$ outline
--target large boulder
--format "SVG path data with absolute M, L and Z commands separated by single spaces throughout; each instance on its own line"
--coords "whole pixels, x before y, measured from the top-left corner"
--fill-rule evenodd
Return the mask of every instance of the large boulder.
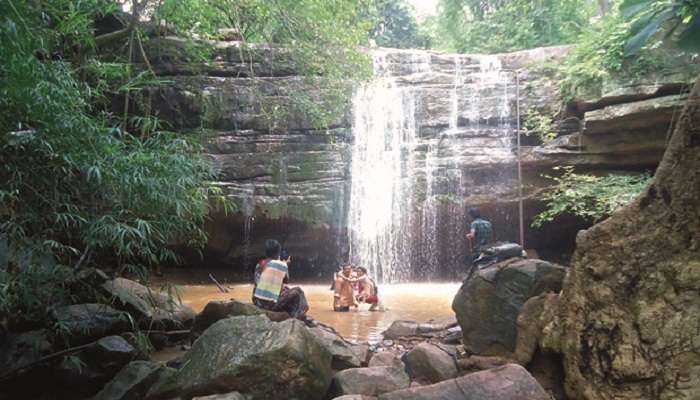
M 256 399 L 321 399 L 327 391 L 332 377 L 331 355 L 323 344 L 299 320 L 291 319 L 276 324 L 263 315 L 226 318 L 215 323 L 196 340 L 191 349 L 183 358 L 182 367 L 156 392 L 149 394 L 150 399 L 167 399 L 178 396 L 185 398 L 236 391 Z
M 556 315 L 542 331 L 546 334 L 540 342 L 544 349 L 560 353 L 563 357 L 567 394 L 570 398 L 594 400 L 611 399 L 687 399 L 700 398 L 700 284 L 700 129 L 700 78 L 696 83 L 683 111 L 678 119 L 663 159 L 650 184 L 639 197 L 604 221 L 579 234 L 569 274 L 559 297 Z
M 335 396 L 348 395 L 352 394 L 357 395 L 361 395 L 374 396 L 408 387 L 410 383 L 410 379 L 406 372 L 400 369 L 389 366 L 378 366 L 374 367 L 347 369 L 334 374 L 331 389 L 331 394 Z
M 464 347 L 472 353 L 483 355 L 511 356 L 516 349 L 517 327 L 517 318 L 524 303 L 530 298 L 549 291 L 559 292 L 567 269 L 561 266 L 537 259 L 510 259 L 478 271 L 464 281 L 453 301 L 452 306 L 462 330 Z
M 107 304 L 80 304 L 61 307 L 54 310 L 53 317 L 59 329 L 60 335 L 68 340 L 71 345 L 78 345 L 88 343 L 105 336 L 124 332 L 130 328 L 128 316 L 122 312 L 116 310 Z
M 19 334 L 6 334 L 0 337 L 0 393 L 18 398 L 30 397 L 36 392 L 42 389 L 32 385 L 35 380 L 49 373 L 49 366 L 39 361 L 53 350 L 44 330 L 37 330 Z
M 341 370 L 351 368 L 356 368 L 361 367 L 366 362 L 367 354 L 367 347 L 362 345 L 354 344 L 347 341 L 331 329 L 320 325 L 309 329 L 322 343 L 332 355 L 332 368 L 335 370 Z
M 238 392 L 232 392 L 224 394 L 219 394 L 203 396 L 193 398 L 192 400 L 248 400 L 248 397 Z
M 422 342 L 406 354 L 405 359 L 409 374 L 413 380 L 423 384 L 436 383 L 445 380 L 451 379 L 457 377 L 457 367 L 455 357 L 447 351 L 436 345 L 426 342 Z
M 40 330 L 17 334 L 8 334 L 4 336 L 0 342 L 0 370 L 3 374 L 14 370 L 18 370 L 36 363 L 43 356 L 50 352 L 52 348 L 45 331 Z
M 146 361 L 133 361 L 120 370 L 117 375 L 100 390 L 93 398 L 93 400 L 139 400 L 144 398 L 151 386 L 155 384 L 163 373 L 167 373 L 170 369 L 161 365 L 162 364 Z
M 385 351 L 374 354 L 369 361 L 369 367 L 385 366 L 403 370 L 405 369 L 405 365 L 401 358 L 395 354 L 388 351 Z
M 195 317 L 192 330 L 196 332 L 202 332 L 216 322 L 222 319 L 235 316 L 266 315 L 270 320 L 278 322 L 289 318 L 288 314 L 284 312 L 275 312 L 262 309 L 252 304 L 242 302 L 235 300 L 228 300 L 226 301 L 210 301 L 199 314 Z
M 115 306 L 128 312 L 136 319 L 142 328 L 171 330 L 187 328 L 192 324 L 195 314 L 191 307 L 183 304 L 170 295 L 152 289 L 133 281 L 123 278 L 118 278 L 105 282 L 101 287 L 112 300 Z
M 540 342 L 544 336 L 544 330 L 548 323 L 552 321 L 555 317 L 559 295 L 552 293 L 548 293 L 530 298 L 523 306 L 521 311 L 517 319 L 517 338 L 516 349 L 514 353 L 514 359 L 521 365 L 526 366 L 533 358 L 537 350 L 541 347 Z
M 56 382 L 54 390 L 63 393 L 68 393 L 72 396 L 78 398 L 90 397 L 96 393 L 125 366 L 138 356 L 138 351 L 121 336 L 107 336 L 90 345 L 81 351 L 69 357 L 63 358 L 53 370 L 52 374 Z
M 117 372 L 124 366 L 136 358 L 139 354 L 138 350 L 131 345 L 128 341 L 120 336 L 113 335 L 102 338 L 86 349 L 86 351 L 81 355 L 81 359 L 89 365 L 95 367 L 109 376 L 113 375 Z
M 430 400 L 439 399 L 462 400 L 550 400 L 550 397 L 538 383 L 523 367 L 512 363 L 502 367 L 474 373 L 454 379 L 445 381 L 431 385 L 414 387 L 385 394 L 379 396 L 379 400 Z
M 398 339 L 403 337 L 418 336 L 423 336 L 427 337 L 432 336 L 436 336 L 440 333 L 443 333 L 449 329 L 457 325 L 457 320 L 453 317 L 439 320 L 430 320 L 426 322 L 420 323 L 410 320 L 399 320 L 393 321 L 391 325 L 382 333 L 385 339 Z

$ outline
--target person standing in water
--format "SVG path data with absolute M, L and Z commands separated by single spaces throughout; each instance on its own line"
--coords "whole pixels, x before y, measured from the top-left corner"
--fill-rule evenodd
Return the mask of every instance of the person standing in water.
M 370 304 L 369 311 L 376 311 L 384 309 L 379 300 L 378 293 L 378 287 L 372 278 L 368 274 L 367 268 L 362 267 L 357 267 L 357 276 L 356 281 L 358 284 L 358 301 Z
M 470 232 L 466 235 L 471 244 L 472 256 L 473 259 L 477 259 L 485 246 L 492 242 L 493 238 L 493 231 L 491 222 L 482 218 L 479 208 L 471 207 L 468 212 L 472 219 L 473 220 L 470 227 Z
M 350 307 L 359 307 L 355 300 L 353 283 L 354 279 L 353 272 L 351 264 L 347 264 L 343 266 L 342 271 L 341 271 L 335 275 L 335 279 L 333 287 L 334 291 L 333 310 L 343 312 L 349 311 Z

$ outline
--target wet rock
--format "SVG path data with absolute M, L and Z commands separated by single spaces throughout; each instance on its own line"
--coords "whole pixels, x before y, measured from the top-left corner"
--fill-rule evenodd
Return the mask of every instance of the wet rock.
M 682 94 L 649 99 L 635 102 L 613 105 L 585 113 L 585 126 L 584 135 L 616 134 L 621 131 L 636 131 L 654 129 L 661 131 L 667 130 L 673 114 L 678 112 L 687 99 L 687 95 Z
M 165 368 L 161 364 L 147 361 L 133 361 L 120 370 L 115 377 L 104 386 L 93 398 L 93 400 L 137 400 L 145 398 L 148 391 L 157 380 Z
M 164 293 L 153 290 L 136 282 L 123 278 L 117 278 L 103 283 L 102 288 L 114 301 L 115 306 L 129 312 L 138 322 L 142 328 L 168 330 L 183 329 L 189 327 L 193 322 L 195 315 L 194 311 L 188 306 L 180 303 L 174 298 Z
M 202 332 L 216 322 L 222 319 L 234 316 L 266 315 L 270 320 L 278 322 L 289 318 L 289 314 L 282 312 L 276 312 L 264 310 L 252 304 L 229 299 L 228 301 L 210 301 L 200 313 L 195 316 L 193 327 L 193 331 L 198 332 Z
M 53 317 L 59 327 L 59 333 L 62 338 L 66 338 L 71 345 L 78 345 L 88 343 L 105 336 L 120 333 L 130 328 L 128 318 L 123 312 L 118 311 L 107 305 L 106 304 L 81 304 L 62 307 L 57 308 L 53 313 Z
M 435 399 L 472 400 L 550 400 L 549 396 L 533 377 L 520 365 L 510 364 L 505 366 L 489 370 L 474 373 L 454 379 L 427 386 L 414 387 L 385 394 L 379 396 L 379 400 L 431 400 Z
M 317 326 L 308 330 L 315 335 L 332 355 L 332 368 L 335 370 L 341 370 L 351 368 L 356 368 L 360 367 L 366 362 L 367 352 L 365 347 L 348 342 L 332 330 L 322 326 Z
M 337 397 L 333 398 L 333 400 L 376 400 L 376 397 L 372 396 L 358 395 L 344 395 Z
M 369 367 L 373 367 L 382 366 L 390 367 L 401 370 L 404 370 L 405 368 L 404 362 L 398 356 L 391 352 L 387 351 L 383 351 L 373 355 L 369 362 Z
M 67 357 L 60 361 L 58 365 L 53 369 L 52 374 L 57 381 L 53 388 L 58 392 L 69 393 L 76 398 L 81 397 L 88 397 L 94 395 L 110 378 L 96 366 L 85 362 L 83 358 L 79 355 Z
M 382 366 L 361 368 L 347 369 L 339 372 L 334 375 L 331 387 L 331 394 L 335 396 L 347 395 L 351 394 L 360 395 L 374 396 L 408 387 L 410 383 L 410 378 L 403 370 L 392 367 Z
M 544 328 L 555 318 L 558 303 L 559 295 L 552 293 L 546 293 L 529 299 L 523 306 L 517 320 L 517 336 L 516 349 L 514 355 L 515 360 L 521 365 L 526 366 L 532 359 L 535 353 L 540 346 L 540 342 L 544 336 Z
M 387 339 L 397 339 L 403 337 L 410 336 L 414 336 L 418 334 L 419 324 L 415 321 L 401 320 L 397 320 L 392 323 L 383 333 L 384 337 Z
M 461 358 L 457 360 L 457 367 L 460 372 L 473 372 L 491 369 L 511 363 L 511 361 L 500 357 L 471 355 L 465 358 Z
M 238 392 L 230 392 L 232 393 L 210 395 L 198 397 L 195 397 L 191 400 L 248 400 L 250 397 L 245 396 Z
M 34 384 L 39 380 L 46 379 L 51 376 L 51 369 L 52 365 L 39 362 L 42 357 L 52 352 L 52 348 L 44 330 L 37 330 L 18 334 L 5 334 L 0 337 L 0 380 L 0 397 L 7 396 L 17 398 L 30 398 L 35 394 L 44 388 Z
M 20 369 L 34 363 L 50 352 L 52 348 L 45 331 L 40 330 L 17 334 L 6 334 L 0 342 L 0 371 L 7 372 Z
M 138 355 L 138 351 L 129 343 L 125 339 L 120 336 L 113 335 L 102 338 L 88 348 L 81 357 L 88 364 L 95 367 L 109 375 L 113 375 L 125 365 L 134 359 Z
M 257 398 L 276 399 L 298 398 L 321 399 L 327 391 L 332 376 L 331 355 L 321 342 L 300 321 L 291 319 L 276 323 L 263 316 L 239 316 L 220 320 L 207 329 L 197 340 L 183 359 L 183 366 L 162 386 L 154 393 L 149 394 L 149 398 L 166 399 L 177 396 L 188 398 L 199 395 L 205 395 L 234 391 Z
M 464 348 L 477 355 L 491 355 L 511 357 L 516 348 L 517 330 L 517 318 L 524 303 L 530 298 L 549 291 L 559 292 L 566 271 L 564 267 L 537 259 L 510 259 L 478 271 L 464 282 L 451 304 L 462 329 Z
M 457 377 L 457 368 L 454 356 L 436 345 L 425 342 L 420 344 L 407 353 L 405 357 L 407 368 L 412 379 L 421 383 L 434 383 Z

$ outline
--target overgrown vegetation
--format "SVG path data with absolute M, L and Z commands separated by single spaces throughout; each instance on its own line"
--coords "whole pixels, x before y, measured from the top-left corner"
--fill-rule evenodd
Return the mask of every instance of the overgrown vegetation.
M 629 37 L 630 23 L 615 11 L 610 14 L 599 23 L 593 26 L 579 38 L 579 42 L 559 68 L 558 73 L 562 97 L 567 100 L 579 97 L 601 95 L 604 82 L 614 80 L 635 81 L 651 74 L 663 71 L 668 66 L 669 62 L 648 49 L 644 49 L 631 58 L 625 57 L 625 47 Z
M 528 136 L 536 135 L 541 143 L 545 144 L 555 139 L 557 135 L 557 131 L 552 117 L 543 114 L 533 109 L 529 109 L 525 115 L 523 120 L 524 134 Z
M 584 2 L 573 0 L 441 0 L 437 28 L 438 46 L 449 51 L 480 53 L 492 53 L 512 51 L 543 46 L 574 43 L 581 32 L 587 27 L 589 18 L 595 13 L 594 2 Z
M 696 0 L 624 0 L 620 7 L 621 14 L 627 19 L 633 22 L 630 32 L 631 36 L 625 45 L 625 54 L 629 56 L 637 54 L 660 30 L 665 31 L 665 38 L 671 38 L 677 41 L 678 46 L 685 51 L 700 52 L 700 3 Z
M 116 10 L 116 4 L 97 0 L 89 1 L 52 0 L 48 1 L 0 3 L 3 17 L 0 29 L 0 153 L 3 161 L 0 170 L 0 237 L 9 243 L 9 269 L 0 283 L 0 313 L 23 312 L 31 314 L 47 304 L 60 304 L 63 278 L 53 276 L 56 265 L 66 265 L 76 269 L 90 265 L 108 266 L 136 270 L 174 261 L 176 257 L 168 246 L 178 243 L 199 247 L 207 240 L 202 227 L 213 198 L 222 199 L 220 190 L 209 183 L 213 176 L 197 136 L 183 136 L 164 130 L 155 116 L 133 114 L 133 103 L 139 101 L 143 89 L 161 84 L 148 70 L 139 71 L 127 60 L 120 63 L 103 63 L 96 56 L 96 39 L 91 28 L 95 20 Z M 124 109 L 114 113 L 111 100 L 118 96 L 125 99 Z M 54 284 L 39 288 L 32 282 L 43 280 Z M 129 47 L 134 44 L 132 33 Z
M 637 174 L 621 174 L 601 176 L 575 173 L 572 166 L 554 168 L 563 172 L 559 176 L 546 176 L 554 181 L 552 188 L 544 193 L 541 198 L 546 202 L 547 208 L 535 217 L 532 223 L 532 227 L 539 227 L 562 214 L 569 213 L 583 218 L 592 222 L 596 222 L 610 215 L 616 210 L 632 201 L 647 185 L 651 177 L 649 173 Z
M 289 107 L 265 108 L 272 126 L 293 112 L 306 115 L 316 128 L 328 127 L 345 109 L 350 97 L 349 81 L 370 78 L 372 73 L 368 55 L 358 47 L 368 43 L 368 33 L 374 25 L 376 15 L 371 0 L 280 0 L 276 1 L 256 0 L 164 0 L 154 9 L 154 19 L 160 24 L 167 23 L 179 36 L 218 39 L 224 29 L 243 42 L 242 51 L 244 59 L 250 57 L 251 44 L 270 44 L 283 47 L 288 51 L 296 71 L 307 80 L 307 87 L 316 87 L 312 92 L 298 90 L 291 94 Z
M 375 0 L 376 14 L 377 22 L 370 33 L 370 37 L 374 40 L 377 45 L 382 47 L 424 49 L 432 47 L 432 39 L 430 34 L 425 27 L 425 24 L 421 25 L 417 21 L 411 6 L 404 0 Z

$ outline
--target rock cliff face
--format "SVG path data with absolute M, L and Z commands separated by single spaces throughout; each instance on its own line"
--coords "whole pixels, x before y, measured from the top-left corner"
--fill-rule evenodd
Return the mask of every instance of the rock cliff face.
M 563 354 L 567 394 L 574 399 L 691 399 L 700 397 L 700 344 L 697 339 L 700 327 L 700 209 L 697 205 L 700 192 L 700 83 L 696 83 L 669 143 L 668 148 L 650 185 L 640 197 L 605 221 L 578 235 L 576 252 L 561 294 L 546 301 L 542 318 L 545 322 L 540 346 L 545 350 Z
M 386 49 L 375 50 L 375 69 L 389 74 L 395 86 L 409 89 L 414 100 L 413 121 L 416 133 L 409 152 L 417 173 L 411 177 L 413 186 L 424 188 L 412 205 L 413 220 L 423 221 L 408 230 L 417 244 L 426 233 L 439 239 L 430 249 L 413 244 L 404 257 L 444 266 L 429 273 L 448 275 L 461 264 L 467 248 L 462 239 L 466 230 L 465 206 L 477 205 L 494 222 L 498 239 L 517 240 L 517 178 L 514 128 L 517 119 L 516 84 L 513 71 L 517 70 L 521 117 L 529 110 L 561 117 L 558 138 L 544 147 L 524 137 L 522 156 L 526 224 L 542 207 L 535 197 L 546 183 L 541 175 L 555 165 L 574 165 L 593 171 L 654 169 L 663 155 L 669 129 L 686 97 L 688 75 L 673 75 L 625 87 L 611 87 L 601 96 L 562 106 L 556 81 L 534 65 L 562 60 L 569 48 L 553 47 L 487 57 Z M 291 267 L 310 277 L 329 272 L 348 252 L 348 224 L 351 195 L 353 145 L 357 142 L 356 126 L 357 104 L 326 129 L 318 131 L 302 113 L 292 111 L 277 119 L 274 113 L 292 102 L 292 92 L 302 90 L 313 98 L 323 91 L 322 85 L 298 77 L 285 50 L 261 46 L 244 52 L 238 42 L 214 42 L 208 65 L 197 65 L 187 58 L 188 44 L 173 37 L 150 41 L 154 69 L 173 83 L 152 95 L 152 109 L 179 130 L 195 128 L 204 122 L 214 129 L 207 149 L 219 172 L 218 183 L 239 206 L 236 215 L 213 215 L 209 228 L 211 238 L 203 262 L 214 265 L 231 265 L 243 272 L 261 255 L 263 240 L 276 236 L 295 257 Z M 526 228 L 527 248 L 573 248 L 574 233 L 587 225 L 572 218 L 564 223 L 538 230 Z M 498 65 L 505 79 L 490 82 L 476 72 Z

